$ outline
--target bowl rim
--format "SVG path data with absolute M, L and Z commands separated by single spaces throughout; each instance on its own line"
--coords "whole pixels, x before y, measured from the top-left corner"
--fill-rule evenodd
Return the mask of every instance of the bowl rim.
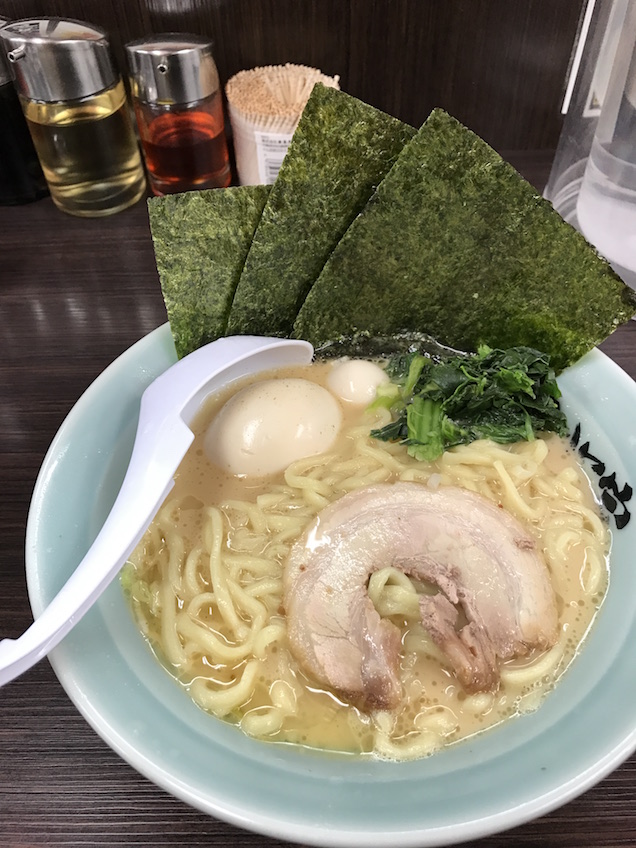
M 207 796 L 180 776 L 176 777 L 165 770 L 149 752 L 127 736 L 126 731 L 103 716 L 103 704 L 94 701 L 84 678 L 76 673 L 82 661 L 69 645 L 68 637 L 49 655 L 50 662 L 65 691 L 89 724 L 108 745 L 139 772 L 159 786 L 194 807 L 236 826 L 272 837 L 314 845 L 350 848 L 357 846 L 385 846 L 388 839 L 397 847 L 450 845 L 490 835 L 524 823 L 561 806 L 589 789 L 630 756 L 636 748 L 636 715 L 604 752 L 583 759 L 585 765 L 557 786 L 544 781 L 544 790 L 518 794 L 506 805 L 463 821 L 449 821 L 430 827 L 408 828 L 399 824 L 387 829 L 351 827 L 325 822 L 295 820 L 257 810 L 249 799 Z M 33 613 L 36 617 L 46 604 L 50 587 L 43 579 L 40 543 L 47 516 L 47 505 L 54 496 L 61 458 L 69 449 L 69 432 L 86 416 L 108 388 L 121 379 L 126 383 L 130 363 L 139 361 L 141 374 L 135 374 L 129 389 L 130 397 L 141 396 L 145 381 L 149 382 L 177 358 L 167 322 L 145 336 L 117 357 L 84 392 L 62 423 L 46 455 L 37 478 L 27 520 L 26 549 L 27 585 Z M 636 405 L 636 385 L 626 373 L 602 352 L 595 348 L 563 375 L 569 391 L 579 385 L 584 397 L 599 380 L 594 374 L 601 372 L 606 402 L 622 393 Z M 324 757 L 302 752 L 311 766 L 321 772 Z M 636 478 L 636 447 L 632 445 L 632 479 Z M 390 764 L 410 773 L 416 771 L 408 763 Z M 107 619 L 110 600 L 97 604 Z M 269 744 L 248 740 L 246 744 L 270 748 Z M 389 777 L 385 763 L 378 767 Z M 237 741 L 233 736 L 226 744 L 235 745 Z M 245 744 L 241 744 L 240 755 L 244 756 Z M 468 739 L 459 745 L 468 746 Z

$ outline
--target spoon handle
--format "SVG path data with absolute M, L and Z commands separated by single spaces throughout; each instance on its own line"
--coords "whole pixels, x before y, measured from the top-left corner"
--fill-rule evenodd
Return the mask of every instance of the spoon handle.
M 0 645 L 0 686 L 10 682 L 48 654 L 77 623 L 115 576 L 134 549 L 174 483 L 173 476 L 194 436 L 181 418 L 175 414 L 158 423 L 153 413 L 154 403 L 143 395 L 139 423 L 131 460 L 119 493 L 109 515 L 92 545 L 69 579 L 41 614 L 19 638 L 1 640 Z
M 306 341 L 262 337 L 236 336 L 222 338 L 196 350 L 176 363 L 151 383 L 142 394 L 138 426 L 129 466 L 117 498 L 103 527 L 85 556 L 59 592 L 21 637 L 0 641 L 0 686 L 9 682 L 43 658 L 76 624 L 117 574 L 138 543 L 174 483 L 174 475 L 194 436 L 189 427 L 205 396 L 232 381 L 251 373 L 283 365 L 310 363 L 314 348 Z

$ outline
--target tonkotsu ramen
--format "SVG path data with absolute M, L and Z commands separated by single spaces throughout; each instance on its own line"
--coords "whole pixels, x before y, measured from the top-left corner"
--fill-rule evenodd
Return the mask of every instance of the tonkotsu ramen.
M 130 560 L 123 577 L 137 623 L 159 660 L 204 711 L 240 726 L 244 732 L 259 739 L 361 755 L 402 760 L 422 757 L 538 707 L 579 651 L 606 591 L 610 535 L 586 476 L 566 441 L 553 434 L 504 446 L 484 440 L 453 448 L 431 463 L 412 458 L 404 445 L 376 440 L 369 432 L 388 423 L 389 411 L 367 407 L 385 374 L 377 363 L 346 360 L 267 372 L 236 383 L 208 400 L 195 423 L 195 441 L 179 468 L 174 488 Z

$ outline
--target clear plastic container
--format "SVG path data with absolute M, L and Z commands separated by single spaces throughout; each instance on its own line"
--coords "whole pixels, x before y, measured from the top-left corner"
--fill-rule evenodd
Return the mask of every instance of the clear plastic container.
M 628 8 L 618 42 L 607 91 L 582 180 L 577 202 L 577 219 L 581 231 L 612 264 L 625 281 L 636 288 L 636 3 L 631 3 Z
M 564 105 L 564 124 L 549 180 L 544 193 L 564 219 L 581 231 L 630 286 L 636 287 L 636 5 L 632 0 L 614 0 L 606 3 L 587 2 L 573 56 Z

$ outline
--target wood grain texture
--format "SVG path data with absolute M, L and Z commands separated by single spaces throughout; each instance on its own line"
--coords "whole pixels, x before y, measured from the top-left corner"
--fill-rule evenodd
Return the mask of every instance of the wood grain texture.
M 17 636 L 31 621 L 24 575 L 24 535 L 28 507 L 38 470 L 52 437 L 79 396 L 114 358 L 165 320 L 144 202 L 111 218 L 84 221 L 61 214 L 48 199 L 23 207 L 0 209 L 0 399 L 0 636 Z M 1 848 L 43 848 L 47 846 L 151 846 L 158 848 L 205 848 L 283 848 L 287 843 L 243 831 L 198 812 L 159 789 L 119 758 L 91 729 L 66 696 L 46 660 L 0 691 L 0 844 Z M 632 758 L 587 793 L 558 810 L 514 830 L 466 844 L 466 848 L 634 848 L 636 844 L 636 756 Z M 619 329 L 602 348 L 636 379 L 636 321 Z M 544 151 L 509 158 L 540 190 L 547 176 L 551 157 Z
M 290 62 L 311 65 L 330 75 L 340 75 L 342 89 L 411 125 L 420 126 L 433 107 L 443 107 L 498 149 L 555 149 L 561 126 L 560 108 L 567 68 L 584 0 L 145 0 L 0 0 L 0 14 L 11 18 L 41 15 L 64 15 L 92 22 L 107 29 L 120 68 L 125 68 L 123 43 L 146 34 L 170 31 L 191 32 L 211 37 L 222 82 L 243 68 Z
M 403 0 L 388 4 L 379 0 L 352 0 L 351 32 L 365 34 L 351 41 L 349 92 L 419 127 L 434 106 L 443 107 L 497 148 L 506 147 L 511 149 L 553 147 L 561 125 L 558 114 L 562 87 L 578 18 L 579 3 L 544 3 L 533 0 L 461 0 L 443 3 L 422 3 L 417 0 Z M 391 86 L 390 102 L 386 96 L 388 79 Z

